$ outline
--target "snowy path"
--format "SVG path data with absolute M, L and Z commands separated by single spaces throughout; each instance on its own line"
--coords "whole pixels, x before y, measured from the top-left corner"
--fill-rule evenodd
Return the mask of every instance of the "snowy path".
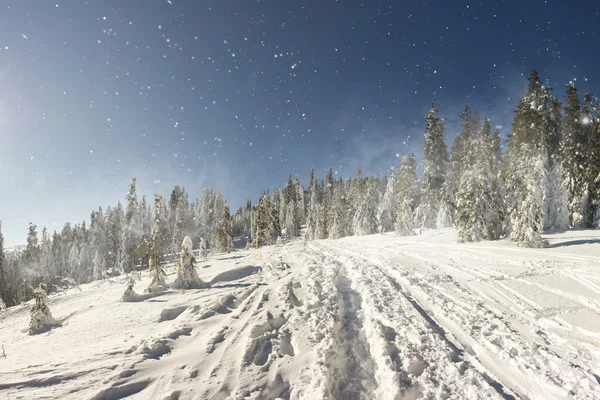
M 95 282 L 66 294 L 50 296 L 50 307 L 55 317 L 66 318 L 62 327 L 34 337 L 23 332 L 28 322 L 29 303 L 0 313 L 0 339 L 7 358 L 0 357 L 0 398 L 189 399 L 416 399 L 420 398 L 487 399 L 600 399 L 600 249 L 590 244 L 565 245 L 574 241 L 565 234 L 551 237 L 553 249 L 523 250 L 504 242 L 455 245 L 453 230 L 441 230 L 409 238 L 380 235 L 348 238 L 336 241 L 297 242 L 210 258 L 197 266 L 201 278 L 215 281 L 211 289 L 174 291 L 133 304 L 118 301 L 126 286 L 122 283 Z M 139 293 L 149 283 L 146 277 L 135 287 Z M 174 270 L 169 269 L 169 281 L 174 280 Z

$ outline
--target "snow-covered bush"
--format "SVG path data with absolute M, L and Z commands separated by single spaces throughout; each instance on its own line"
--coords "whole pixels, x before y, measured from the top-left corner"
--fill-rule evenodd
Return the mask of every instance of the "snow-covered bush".
M 33 335 L 45 332 L 49 330 L 53 327 L 59 325 L 59 322 L 54 319 L 47 304 L 47 295 L 42 283 L 33 292 L 35 302 L 31 310 L 31 318 L 29 326 L 29 334 Z
M 192 251 L 192 241 L 190 237 L 186 235 L 181 246 L 180 259 L 178 262 L 178 268 L 177 277 L 172 287 L 183 289 L 199 289 L 208 287 L 211 285 L 203 281 L 198 277 L 195 267 L 196 261 Z
M 4 301 L 0 298 L 0 311 L 2 311 L 6 309 L 6 305 Z
M 131 301 L 137 297 L 138 295 L 133 289 L 137 280 L 139 280 L 138 276 L 134 274 L 130 274 L 128 279 L 127 282 L 127 286 L 126 290 L 122 296 L 121 299 L 122 302 L 127 302 Z

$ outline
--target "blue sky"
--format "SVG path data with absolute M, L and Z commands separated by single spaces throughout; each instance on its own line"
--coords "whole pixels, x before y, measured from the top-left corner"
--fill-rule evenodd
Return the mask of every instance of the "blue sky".
M 395 155 L 413 151 L 421 157 L 423 117 L 433 101 L 446 121 L 448 145 L 457 132 L 457 114 L 468 104 L 508 134 L 515 104 L 525 88 L 527 75 L 534 67 L 562 98 L 566 82 L 576 79 L 580 88 L 598 90 L 600 6 L 593 1 L 505 1 L 490 5 L 458 1 L 280 1 L 272 0 L 250 1 L 48 1 L 18 0 L 0 4 L 0 215 L 7 246 L 23 243 L 29 221 L 58 231 L 64 223 L 86 220 L 92 209 L 122 201 L 132 177 L 137 177 L 140 194 L 168 194 L 175 183 L 184 185 L 192 197 L 200 196 L 204 184 L 222 191 L 235 209 L 249 198 L 255 201 L 262 189 L 285 184 L 289 173 L 305 179 L 313 166 L 321 177 L 330 166 L 344 177 L 354 173 L 359 162 L 367 173 L 385 173 L 400 161 Z

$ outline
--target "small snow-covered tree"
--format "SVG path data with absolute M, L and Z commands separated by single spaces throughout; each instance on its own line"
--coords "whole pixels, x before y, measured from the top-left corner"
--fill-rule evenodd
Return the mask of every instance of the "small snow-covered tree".
M 31 310 L 31 317 L 29 325 L 29 334 L 34 335 L 45 332 L 55 326 L 59 325 L 58 321 L 54 319 L 47 304 L 47 295 L 43 285 L 40 283 L 33 293 L 35 302 Z
M 396 180 L 393 166 L 390 171 L 386 188 L 383 198 L 378 210 L 378 214 L 379 228 L 381 233 L 393 230 L 396 219 L 397 203 L 396 192 Z
M 199 289 L 209 287 L 210 285 L 199 278 L 196 271 L 195 266 L 196 261 L 192 249 L 192 241 L 190 237 L 186 236 L 183 241 L 182 246 L 181 244 L 180 258 L 178 262 L 178 266 L 177 277 L 173 285 L 175 288 L 186 289 Z
M 135 300 L 138 296 L 134 289 L 137 280 L 139 280 L 139 275 L 136 274 L 138 273 L 130 273 L 127 280 L 126 290 L 122 296 L 121 299 L 122 302 L 128 302 L 135 301 Z
M 167 289 L 166 278 L 166 272 L 162 267 L 160 263 L 158 254 L 154 243 L 151 243 L 150 247 L 149 266 L 149 272 L 152 280 L 146 291 L 151 293 L 154 292 L 162 291 Z

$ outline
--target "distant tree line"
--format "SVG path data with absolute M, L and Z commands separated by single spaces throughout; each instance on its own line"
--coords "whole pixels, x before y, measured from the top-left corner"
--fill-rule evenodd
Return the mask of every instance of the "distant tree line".
M 205 187 L 201 199 L 191 202 L 184 188 L 175 185 L 168 200 L 157 194 L 150 206 L 144 196 L 139 202 L 134 178 L 126 198 L 126 204 L 92 211 L 90 224 L 66 224 L 61 232 L 50 234 L 44 226 L 39 239 L 35 224 L 29 226 L 26 247 L 22 253 L 5 255 L 0 229 L 0 298 L 9 306 L 31 299 L 38 282 L 59 285 L 64 281 L 82 283 L 110 275 L 131 271 L 136 265 L 147 266 L 149 257 L 179 252 L 183 238 L 189 236 L 200 249 L 210 248 L 215 253 L 232 251 L 234 237 L 243 238 L 254 247 L 275 244 L 280 236 L 299 237 L 303 228 L 305 241 L 394 231 L 399 235 L 413 235 L 416 228 L 456 227 L 459 241 L 468 242 L 506 238 L 528 247 L 542 247 L 542 232 L 576 227 L 597 228 L 600 220 L 600 118 L 598 102 L 589 91 L 581 96 L 574 82 L 567 85 L 564 105 L 541 80 L 533 70 L 526 92 L 517 105 L 512 129 L 504 153 L 499 130 L 493 131 L 489 120 L 481 117 L 467 106 L 460 115 L 461 131 L 449 150 L 446 143 L 444 122 L 433 105 L 425 117 L 423 172 L 422 177 L 417 177 L 417 161 L 414 154 L 404 154 L 398 167 L 392 168 L 388 176 L 363 176 L 360 166 L 355 177 L 344 179 L 329 169 L 321 181 L 312 170 L 306 188 L 297 176 L 289 179 L 284 188 L 264 191 L 255 207 L 249 201 L 232 216 L 220 192 Z

